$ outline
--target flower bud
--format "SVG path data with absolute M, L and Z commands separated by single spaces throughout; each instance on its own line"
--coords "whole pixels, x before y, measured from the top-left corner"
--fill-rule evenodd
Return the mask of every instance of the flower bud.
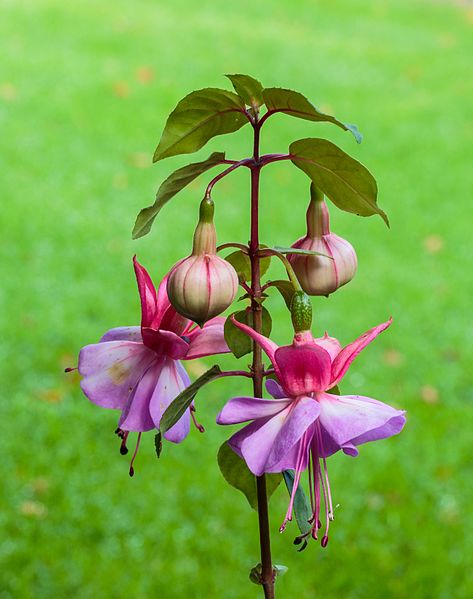
M 351 280 L 356 272 L 357 264 L 356 252 L 351 244 L 337 235 L 330 232 L 329 223 L 329 212 L 321 192 L 312 185 L 311 190 L 311 200 L 307 212 L 307 234 L 294 243 L 292 247 L 305 250 L 316 251 L 330 257 L 313 255 L 293 254 L 289 256 L 289 260 L 304 291 L 310 295 L 328 295 Z
M 224 311 L 234 300 L 238 287 L 238 276 L 232 265 L 216 255 L 216 233 L 213 221 L 214 205 L 211 199 L 206 198 L 201 202 L 199 222 L 194 233 L 193 250 L 191 255 L 177 263 L 170 272 L 167 285 L 167 291 L 170 302 L 178 312 L 202 326 L 205 322 Z

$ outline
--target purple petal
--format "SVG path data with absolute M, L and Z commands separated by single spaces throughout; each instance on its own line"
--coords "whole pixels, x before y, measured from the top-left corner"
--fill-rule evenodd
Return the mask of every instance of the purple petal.
M 190 380 L 185 370 L 180 363 L 167 357 L 164 361 L 155 389 L 150 402 L 150 413 L 156 428 L 158 428 L 162 415 L 171 402 L 190 384 Z M 174 426 L 164 433 L 164 437 L 168 440 L 177 443 L 181 442 L 188 434 L 190 426 L 190 413 L 187 409 L 185 413 L 181 418 Z
M 275 380 L 271 378 L 268 378 L 265 385 L 266 387 L 267 392 L 271 394 L 274 398 L 278 399 L 282 399 L 286 397 L 286 395 L 283 390 L 280 384 Z
M 132 391 L 147 369 L 155 359 L 155 354 L 147 348 L 143 344 L 129 341 L 108 341 L 83 347 L 80 352 L 78 369 L 80 374 L 84 377 L 80 384 L 85 395 L 94 403 L 102 407 L 114 409 L 123 409 Z
M 101 337 L 100 342 L 113 341 L 118 341 L 122 340 L 131 341 L 142 343 L 141 328 L 138 326 L 128 326 L 126 327 L 119 327 L 113 328 L 108 331 Z
M 321 408 L 319 422 L 330 439 L 328 444 L 332 447 L 326 447 L 326 438 L 323 434 L 323 454 L 328 455 L 336 451 L 335 446 L 342 449 L 347 453 L 353 452 L 352 447 L 366 442 L 389 437 L 399 433 L 405 424 L 405 411 L 395 409 L 388 405 L 368 397 L 358 396 L 337 396 L 324 393 L 317 396 Z
M 275 416 L 256 420 L 239 431 L 229 439 L 229 444 L 236 452 L 244 458 L 249 468 L 258 477 L 265 472 L 274 472 L 276 466 L 282 463 L 283 459 L 290 454 L 293 447 L 317 418 L 320 410 L 318 402 L 311 398 L 301 398 L 294 407 L 291 405 L 280 412 Z
M 119 427 L 125 431 L 144 432 L 153 429 L 155 426 L 150 414 L 150 401 L 154 391 L 158 377 L 162 368 L 162 362 L 158 361 L 146 371 L 130 397 L 124 410 L 123 411 L 119 421 Z
M 185 359 L 194 359 L 215 354 L 226 353 L 230 351 L 224 337 L 224 327 L 225 319 L 221 317 L 217 317 L 208 321 L 203 328 L 196 327 L 187 334 L 190 346 Z
M 218 415 L 216 420 L 218 424 L 224 425 L 235 424 L 276 415 L 287 407 L 293 401 L 290 399 L 268 400 L 259 398 L 249 397 L 237 397 L 229 400 L 225 405 Z
M 330 387 L 337 385 L 344 376 L 350 365 L 359 353 L 383 331 L 391 325 L 392 321 L 391 318 L 386 322 L 381 324 L 373 328 L 366 332 L 350 344 L 343 348 L 333 362 Z
M 275 359 L 280 371 L 280 378 L 283 388 L 292 396 L 308 395 L 314 392 L 324 391 L 329 387 L 331 362 L 328 352 L 314 344 L 306 344 L 298 346 L 288 346 L 280 347 L 275 353 Z
M 172 331 L 164 330 L 156 330 L 145 327 L 142 331 L 143 342 L 158 355 L 163 356 L 167 356 L 175 360 L 181 359 L 186 356 L 189 346 L 186 341 Z

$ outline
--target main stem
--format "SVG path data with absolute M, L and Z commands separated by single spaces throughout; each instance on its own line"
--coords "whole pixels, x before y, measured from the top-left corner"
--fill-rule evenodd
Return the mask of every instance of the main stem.
M 253 315 L 253 328 L 257 333 L 262 333 L 262 308 L 258 299 L 262 297 L 260 271 L 260 258 L 258 254 L 259 246 L 259 181 L 261 166 L 259 153 L 260 133 L 260 126 L 256 119 L 254 125 L 254 138 L 253 161 L 251 167 L 251 232 L 249 248 L 249 255 L 251 262 L 251 283 L 252 299 L 251 308 Z M 271 556 L 268 505 L 265 474 L 256 478 L 257 490 L 259 529 L 262 571 L 261 578 L 265 599 L 275 599 L 274 588 L 273 570 Z M 253 357 L 252 368 L 254 397 L 263 397 L 263 375 L 262 352 L 260 346 L 254 341 L 253 346 Z

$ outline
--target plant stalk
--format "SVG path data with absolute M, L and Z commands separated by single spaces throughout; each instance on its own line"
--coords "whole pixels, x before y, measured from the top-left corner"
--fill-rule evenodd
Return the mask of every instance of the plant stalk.
M 259 153 L 260 135 L 260 125 L 257 121 L 253 124 L 254 135 L 253 162 L 251 166 L 251 233 L 249 247 L 249 255 L 251 262 L 251 283 L 252 299 L 251 308 L 253 315 L 253 328 L 258 334 L 262 332 L 262 306 L 257 300 L 262 295 L 260 273 L 259 238 L 259 182 L 261 166 Z M 265 474 L 256 478 L 258 506 L 259 531 L 262 569 L 261 578 L 265 599 L 274 599 L 274 579 L 271 555 L 267 492 Z M 259 345 L 253 342 L 253 355 L 252 368 L 254 397 L 262 397 L 264 370 L 262 360 L 262 351 Z

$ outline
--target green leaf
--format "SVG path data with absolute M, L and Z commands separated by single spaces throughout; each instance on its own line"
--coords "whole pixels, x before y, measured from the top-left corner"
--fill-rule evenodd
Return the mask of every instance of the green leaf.
M 149 232 L 156 217 L 164 205 L 181 190 L 189 184 L 201 174 L 219 164 L 225 159 L 225 153 L 217 152 L 213 153 L 205 161 L 190 164 L 175 171 L 161 184 L 156 195 L 156 199 L 153 205 L 143 208 L 138 215 L 136 219 L 131 238 L 136 239 L 145 235 Z
M 163 434 L 168 430 L 180 419 L 192 402 L 197 393 L 201 387 L 218 377 L 222 371 L 218 365 L 215 365 L 204 373 L 174 399 L 164 412 L 161 419 L 159 427 L 160 432 Z
M 232 92 L 216 88 L 207 88 L 192 92 L 179 102 L 168 118 L 160 141 L 154 155 L 153 161 L 155 162 L 170 156 L 195 152 L 205 145 L 210 139 L 216 136 L 236 131 L 249 122 L 245 112 L 245 105 L 239 96 Z
M 318 110 L 305 96 L 298 92 L 291 90 L 280 88 L 266 88 L 263 92 L 263 98 L 269 112 L 282 112 L 294 117 L 312 121 L 329 122 L 334 124 L 346 131 L 350 131 L 353 135 L 359 144 L 362 140 L 362 136 L 355 125 L 343 123 L 334 117 Z
M 237 250 L 226 257 L 225 260 L 229 262 L 235 269 L 241 281 L 249 281 L 251 278 L 251 262 L 249 256 L 241 250 Z M 265 257 L 260 259 L 260 276 L 264 276 L 270 265 L 271 257 Z
M 251 352 L 252 351 L 253 343 L 250 337 L 236 326 L 233 323 L 230 317 L 227 317 L 224 327 L 224 336 L 228 346 L 237 359 Z M 237 321 L 251 327 L 253 326 L 253 313 L 250 308 L 236 312 L 233 315 Z M 262 334 L 266 336 L 270 336 L 272 325 L 271 316 L 266 308 L 262 305 Z
M 155 444 L 155 448 L 157 457 L 159 458 L 161 454 L 162 450 L 162 434 L 160 430 L 159 429 L 154 438 Z
M 293 510 L 300 532 L 305 536 L 311 529 L 311 525 L 309 521 L 312 517 L 312 511 L 309 500 L 299 484 L 295 494 Z M 291 495 L 294 483 L 295 474 L 293 470 L 287 470 L 283 472 L 283 477 L 290 496 Z M 304 540 L 304 543 L 300 550 L 304 549 L 308 542 Z
M 256 510 L 258 506 L 257 501 L 256 477 L 251 472 L 248 468 L 244 460 L 237 455 L 231 448 L 226 440 L 219 449 L 217 459 L 220 470 L 225 479 L 229 484 L 243 493 L 246 497 L 251 507 Z M 281 474 L 266 474 L 266 484 L 268 501 L 282 480 Z
M 236 92 L 244 101 L 248 105 L 255 109 L 259 108 L 260 106 L 264 104 L 263 95 L 263 86 L 259 81 L 247 75 L 239 74 L 232 74 L 234 75 L 227 74 L 226 76 L 231 82 Z
M 317 138 L 307 138 L 292 143 L 289 148 L 292 162 L 309 176 L 312 181 L 336 206 L 342 210 L 364 216 L 379 214 L 389 227 L 388 216 L 377 206 L 377 184 L 370 172 L 360 163 L 344 152 L 334 144 L 326 140 Z
M 271 282 L 267 285 L 276 287 L 281 294 L 285 302 L 288 309 L 290 309 L 291 303 L 295 292 L 295 288 L 291 282 L 287 280 L 276 280 Z
M 282 254 L 295 254 L 312 255 L 316 255 L 328 258 L 333 260 L 333 257 L 313 250 L 308 250 L 297 248 L 291 248 L 293 247 L 288 248 L 277 246 L 276 245 L 273 249 L 278 252 Z

